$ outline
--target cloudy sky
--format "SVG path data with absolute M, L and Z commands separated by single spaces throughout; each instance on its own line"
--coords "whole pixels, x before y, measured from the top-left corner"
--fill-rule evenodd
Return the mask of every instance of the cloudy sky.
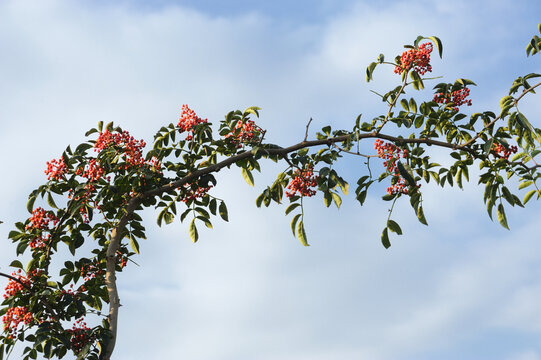
M 498 110 L 498 102 L 516 76 L 541 71 L 540 57 L 526 58 L 524 48 L 541 21 L 541 5 L 536 1 L 358 1 L 302 0 L 298 1 L 134 0 L 118 1 L 0 0 L 0 155 L 4 168 L 1 179 L 0 271 L 7 272 L 15 251 L 6 237 L 14 222 L 27 218 L 25 206 L 28 193 L 45 180 L 45 162 L 60 155 L 66 145 L 82 142 L 84 132 L 100 121 L 113 121 L 148 143 L 159 126 L 177 121 L 181 104 L 187 104 L 216 124 L 229 110 L 255 105 L 263 108 L 259 124 L 268 130 L 269 141 L 285 145 L 302 140 L 307 119 L 313 117 L 313 130 L 328 124 L 349 129 L 358 113 L 369 119 L 384 112 L 382 104 L 369 90 L 384 91 L 397 83 L 391 69 L 377 69 L 375 83 L 364 83 L 364 68 L 382 52 L 391 59 L 418 35 L 438 35 L 444 42 L 444 60 L 433 60 L 434 73 L 449 81 L 462 77 L 474 80 L 479 86 L 471 91 L 474 105 L 466 111 Z M 385 187 L 376 188 L 362 209 L 349 196 L 340 210 L 324 208 L 320 197 L 308 200 L 306 225 L 311 247 L 303 247 L 292 237 L 282 208 L 256 209 L 254 200 L 280 168 L 269 162 L 252 189 L 245 184 L 237 169 L 221 173 L 214 194 L 229 200 L 230 223 L 216 223 L 213 231 L 203 231 L 196 246 L 189 241 L 185 224 L 178 223 L 158 229 L 153 211 L 145 212 L 149 239 L 141 244 L 142 255 L 119 278 L 121 302 L 120 330 L 115 359 L 270 360 L 368 359 L 372 360 L 453 359 L 541 360 L 541 244 L 539 234 L 540 205 L 533 200 L 526 209 L 508 209 L 511 232 L 488 220 L 476 180 L 462 190 L 423 185 L 425 210 L 430 226 L 419 225 L 407 203 L 399 205 L 395 215 L 406 235 L 391 238 L 393 246 L 385 251 L 378 238 L 387 216 L 387 204 L 379 200 Z M 541 127 L 539 98 L 525 101 L 522 109 L 536 126 Z M 340 168 L 351 183 L 365 170 L 357 159 L 343 162 Z

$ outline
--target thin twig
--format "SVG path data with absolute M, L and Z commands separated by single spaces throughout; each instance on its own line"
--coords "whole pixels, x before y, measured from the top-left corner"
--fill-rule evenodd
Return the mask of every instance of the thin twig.
M 308 133 L 310 124 L 312 122 L 312 118 L 310 118 L 306 126 L 305 136 L 304 138 L 304 142 L 306 142 L 308 137 Z

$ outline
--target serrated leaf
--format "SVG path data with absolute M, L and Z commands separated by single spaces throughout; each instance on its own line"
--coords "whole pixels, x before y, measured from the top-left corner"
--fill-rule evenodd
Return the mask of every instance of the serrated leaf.
M 388 228 L 386 226 L 383 231 L 381 237 L 381 241 L 384 247 L 387 249 L 391 246 L 391 244 L 389 240 L 388 232 Z
M 219 206 L 219 208 L 218 210 L 221 217 L 224 221 L 228 222 L 228 211 L 225 202 L 222 201 Z
M 537 191 L 538 190 L 532 189 L 534 190 L 531 190 L 527 193 L 526 194 L 524 197 L 523 202 L 524 205 L 528 202 Z
M 191 220 L 189 227 L 189 236 L 193 243 L 197 242 L 198 238 L 198 232 L 195 223 L 195 218 Z
M 250 186 L 254 186 L 254 181 L 252 173 L 248 170 L 244 168 L 241 168 L 242 175 L 244 179 Z
M 296 214 L 292 219 L 290 226 L 293 234 L 294 237 L 295 235 L 295 233 L 297 222 L 301 216 L 301 214 Z
M 504 207 L 502 203 L 500 203 L 497 207 L 497 218 L 500 224 L 505 228 L 509 230 L 509 229 L 506 216 L 505 214 Z
M 402 235 L 402 231 L 398 223 L 390 219 L 387 222 L 387 227 L 393 232 L 399 235 Z
M 306 235 L 302 219 L 301 221 L 298 222 L 297 227 L 297 236 L 299 240 L 303 246 L 309 246 L 308 242 L 307 241 Z

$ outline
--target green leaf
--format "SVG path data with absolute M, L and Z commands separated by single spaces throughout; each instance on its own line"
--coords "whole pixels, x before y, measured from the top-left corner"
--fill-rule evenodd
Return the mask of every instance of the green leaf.
M 398 160 L 397 163 L 397 167 L 399 171 L 401 176 L 407 181 L 408 185 L 413 186 L 415 186 L 415 181 L 413 177 L 411 169 L 408 164 L 402 164 L 402 162 Z
M 301 214 L 296 214 L 292 219 L 291 224 L 290 224 L 293 235 L 294 237 L 295 235 L 295 231 L 297 222 L 301 216 Z
M 513 103 L 514 102 L 514 98 L 512 96 L 508 95 L 503 97 L 502 97 L 500 101 L 500 106 L 502 110 L 508 106 L 508 105 Z
M 260 208 L 262 204 L 264 199 L 265 199 L 265 193 L 263 193 L 259 195 L 256 199 L 256 205 L 259 209 Z
M 90 350 L 90 348 L 92 344 L 92 342 L 88 342 L 77 354 L 77 360 L 81 360 L 85 359 L 86 356 Z
M 391 245 L 388 234 L 388 229 L 386 226 L 383 231 L 381 237 L 381 241 L 383 245 L 387 250 Z
M 196 218 L 202 221 L 205 225 L 207 227 L 211 229 L 213 228 L 212 224 L 209 219 L 202 216 L 197 216 Z
M 309 246 L 308 241 L 307 243 L 306 235 L 303 223 L 303 221 L 302 220 L 298 222 L 297 227 L 297 236 L 299 240 L 303 246 Z
M 497 218 L 500 224 L 505 228 L 509 230 L 509 229 L 506 216 L 505 214 L 504 207 L 502 203 L 500 203 L 497 208 Z
M 139 245 L 137 241 L 134 237 L 130 236 L 130 245 L 132 249 L 136 254 L 140 254 L 139 247 Z
M 163 216 L 163 220 L 164 220 L 166 224 L 171 224 L 174 220 L 174 216 L 173 214 L 169 212 L 165 212 Z
M 216 215 L 217 206 L 217 202 L 216 199 L 213 198 L 210 202 L 209 204 L 209 208 L 210 212 L 214 215 Z
M 14 262 L 13 260 L 9 266 L 11 267 L 15 267 L 20 269 L 24 269 L 23 265 L 22 264 L 19 260 L 14 260 Z
M 532 126 L 525 116 L 520 112 L 518 112 L 516 117 L 517 121 L 523 129 L 531 132 L 532 130 Z
M 32 258 L 27 264 L 26 268 L 26 272 L 29 273 L 30 273 L 33 268 L 36 261 L 36 259 Z
M 338 184 L 340 187 L 344 195 L 348 195 L 349 189 L 349 184 L 347 182 L 340 178 Z
M 429 225 L 428 224 L 424 215 L 424 212 L 422 206 L 419 206 L 417 209 L 416 213 L 419 221 L 420 222 L 425 225 Z
M 250 186 L 254 186 L 254 181 L 253 176 L 250 171 L 244 168 L 241 169 L 242 175 L 244 179 Z
M 33 208 L 35 200 L 36 200 L 36 196 L 32 194 L 29 197 L 29 198 L 26 205 L 28 212 L 31 213 L 33 212 Z
M 417 113 L 417 105 L 414 99 L 412 97 L 409 101 L 409 107 L 411 111 L 411 112 L 416 113 Z
M 538 190 L 532 189 L 534 190 L 531 190 L 527 193 L 526 194 L 524 197 L 523 202 L 524 205 L 528 202 L 537 191 Z
M 166 211 L 166 209 L 163 209 L 159 214 L 157 218 L 157 224 L 160 228 L 162 224 L 163 217 Z
M 195 218 L 191 220 L 189 227 L 189 235 L 193 243 L 197 242 L 198 238 L 198 232 L 195 223 Z
M 513 206 L 515 205 L 515 202 L 513 196 L 507 187 L 503 186 L 502 189 L 502 193 L 504 197 L 509 204 Z
M 431 36 L 427 38 L 430 39 L 434 44 L 437 50 L 440 57 L 441 58 L 442 58 L 443 52 L 443 45 L 441 41 L 438 37 L 434 36 Z
M 409 112 L 409 105 L 407 100 L 405 99 L 401 99 L 400 103 L 403 108 L 407 111 Z
M 285 211 L 286 216 L 287 215 L 292 211 L 299 206 L 301 205 L 298 203 L 293 203 L 287 207 Z
M 387 227 L 393 232 L 399 235 L 402 235 L 402 231 L 398 223 L 390 219 L 387 222 Z
M 48 192 L 47 195 L 47 201 L 48 205 L 55 209 L 57 209 L 58 208 L 50 192 Z
M 244 112 L 245 114 L 250 113 L 254 114 L 257 117 L 259 117 L 259 110 L 261 110 L 262 109 L 256 106 L 251 106 L 253 107 L 248 107 Z
M 330 191 L 326 191 L 325 193 L 324 191 L 323 201 L 324 199 L 324 205 L 327 207 L 329 207 L 332 201 L 332 196 Z
M 335 205 L 338 207 L 336 208 L 340 208 L 340 207 L 342 203 L 342 201 L 340 197 L 337 193 L 331 193 L 332 197 L 333 201 L 334 199 Z
M 225 202 L 222 201 L 219 206 L 219 213 L 221 217 L 224 221 L 228 222 L 228 211 Z
M 366 72 L 366 81 L 368 82 L 372 80 L 374 80 L 373 79 L 372 75 L 374 70 L 377 65 L 377 63 L 373 62 L 367 67 Z
M 494 140 L 495 139 L 491 138 L 483 145 L 483 149 L 487 154 L 491 151 L 494 141 Z

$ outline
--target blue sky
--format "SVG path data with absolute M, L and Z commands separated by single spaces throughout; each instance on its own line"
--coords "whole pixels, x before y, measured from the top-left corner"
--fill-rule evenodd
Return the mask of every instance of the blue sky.
M 0 99 L 0 157 L 7 168 L 1 181 L 0 234 L 0 271 L 6 272 L 15 250 L 6 237 L 13 223 L 28 217 L 24 207 L 28 193 L 44 180 L 45 162 L 58 156 L 67 145 L 82 142 L 84 132 L 100 121 L 113 121 L 149 143 L 156 128 L 177 120 L 181 104 L 187 103 L 201 115 L 216 123 L 230 110 L 255 105 L 263 108 L 259 124 L 268 130 L 268 140 L 285 145 L 302 140 L 307 119 L 313 117 L 312 130 L 330 123 L 335 127 L 349 128 L 359 112 L 368 119 L 385 111 L 371 90 L 384 91 L 397 83 L 391 69 L 377 69 L 374 83 L 364 83 L 364 68 L 382 52 L 390 58 L 402 52 L 401 46 L 414 40 L 417 35 L 438 35 L 444 42 L 444 60 L 433 59 L 434 73 L 450 81 L 459 77 L 472 78 L 479 86 L 471 90 L 474 103 L 469 112 L 499 108 L 498 102 L 516 76 L 541 71 L 539 57 L 526 58 L 524 48 L 540 23 L 541 5 L 534 1 L 391 1 L 383 5 L 366 1 L 297 1 L 292 4 L 280 1 L 103 1 L 0 1 Z M 157 229 L 153 210 L 145 211 L 149 239 L 141 244 L 140 267 L 131 266 L 119 278 L 121 302 L 120 336 L 115 355 L 117 359 L 329 359 L 405 360 L 410 359 L 456 359 L 541 360 L 541 245 L 539 241 L 539 203 L 531 202 L 527 209 L 508 209 L 511 232 L 488 220 L 482 201 L 482 191 L 473 180 L 462 190 L 422 185 L 429 227 L 418 224 L 407 203 L 398 206 L 395 216 L 406 234 L 392 238 L 393 247 L 386 251 L 378 240 L 389 206 L 379 200 L 384 188 L 377 188 L 361 209 L 349 196 L 340 210 L 323 208 L 321 198 L 308 200 L 306 224 L 311 247 L 305 249 L 292 237 L 282 208 L 255 209 L 255 198 L 282 167 L 268 162 L 251 189 L 236 170 L 221 173 L 214 194 L 229 201 L 230 223 L 216 223 L 213 231 L 203 230 L 198 244 L 190 243 L 184 223 Z M 352 185 L 363 168 L 356 159 L 347 160 L 339 167 Z M 520 107 L 539 128 L 541 107 L 534 97 Z M 442 163 L 449 161 L 441 151 L 432 153 Z

